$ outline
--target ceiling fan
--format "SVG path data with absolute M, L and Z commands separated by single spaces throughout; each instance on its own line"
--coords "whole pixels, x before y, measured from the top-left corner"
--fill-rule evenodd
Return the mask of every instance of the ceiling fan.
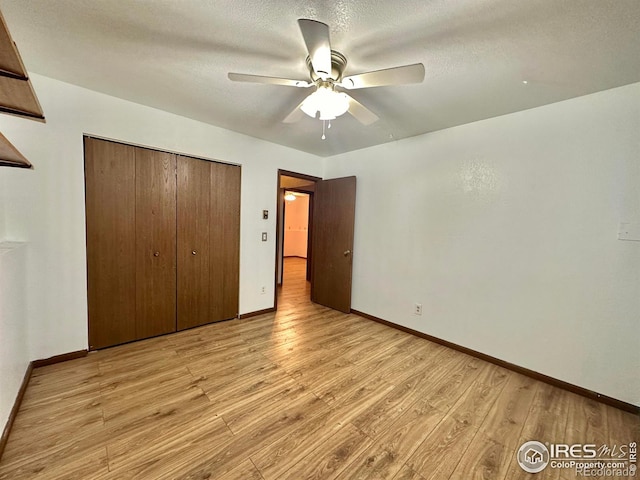
M 315 91 L 305 98 L 282 122 L 290 124 L 301 119 L 305 113 L 313 118 L 330 121 L 348 112 L 364 125 L 369 125 L 378 120 L 378 116 L 341 89 L 349 90 L 385 86 L 419 83 L 423 81 L 425 73 L 424 64 L 418 63 L 342 77 L 348 60 L 341 53 L 331 49 L 328 25 L 314 20 L 299 18 L 298 23 L 309 54 L 305 62 L 309 69 L 310 81 L 236 73 L 229 73 L 228 78 L 233 81 L 280 85 L 304 88 L 315 87 Z

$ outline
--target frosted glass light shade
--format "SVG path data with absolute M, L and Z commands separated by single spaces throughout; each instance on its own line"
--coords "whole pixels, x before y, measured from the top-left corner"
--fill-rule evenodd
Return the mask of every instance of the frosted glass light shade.
M 349 101 L 346 94 L 324 87 L 318 87 L 317 90 L 306 98 L 300 107 L 302 111 L 310 117 L 315 118 L 317 113 L 320 113 L 319 120 L 331 120 L 346 113 L 349 107 Z

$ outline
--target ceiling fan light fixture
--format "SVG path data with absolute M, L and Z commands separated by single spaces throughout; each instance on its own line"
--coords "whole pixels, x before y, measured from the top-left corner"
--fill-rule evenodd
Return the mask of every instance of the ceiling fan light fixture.
M 335 91 L 336 87 L 347 90 L 420 83 L 424 81 L 425 69 L 423 63 L 417 63 L 361 73 L 345 77 L 343 76 L 347 63 L 347 58 L 341 53 L 331 49 L 329 26 L 316 20 L 308 19 L 297 19 L 308 54 L 306 61 L 310 81 L 229 72 L 227 77 L 232 81 L 305 88 L 316 87 L 314 92 L 303 100 L 298 106 L 281 121 L 288 124 L 296 122 L 305 114 L 312 118 L 323 120 L 323 132 L 322 139 L 326 138 L 325 133 L 326 122 L 333 120 L 347 112 L 363 125 L 367 126 L 379 120 L 378 116 L 348 94 L 341 91 Z
M 318 86 L 317 90 L 307 97 L 300 107 L 304 113 L 313 118 L 319 113 L 319 120 L 332 120 L 346 113 L 349 108 L 349 100 L 346 94 L 336 91 L 329 87 L 323 86 Z

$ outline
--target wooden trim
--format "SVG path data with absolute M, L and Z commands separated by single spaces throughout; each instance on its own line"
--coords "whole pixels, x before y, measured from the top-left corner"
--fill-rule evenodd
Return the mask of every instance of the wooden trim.
M 80 358 L 87 356 L 88 352 L 87 350 L 80 350 L 76 351 L 58 355 L 44 359 L 35 360 L 31 363 L 33 363 L 33 368 L 38 368 L 75 359 Z
M 241 314 L 237 317 L 240 319 L 244 319 L 253 317 L 265 314 L 272 313 L 276 311 L 276 307 L 273 307 L 269 308 L 257 311 Z
M 307 195 L 312 196 L 315 191 L 315 183 L 307 186 L 289 187 L 281 187 L 283 186 L 279 187 L 286 192 L 293 192 Z M 314 187 L 312 188 L 307 188 L 309 187 Z
M 281 179 L 282 175 L 280 170 L 278 170 L 277 179 L 276 202 L 276 223 L 275 228 L 276 232 L 275 245 L 274 276 L 274 300 L 273 307 L 276 311 L 278 307 L 278 288 L 283 284 L 284 268 L 284 210 L 286 206 L 284 198 L 284 191 L 281 187 Z M 282 262 L 282 270 L 281 273 L 278 267 L 281 262 Z M 279 224 L 282 220 L 282 225 Z
M 322 180 L 322 178 L 290 171 L 286 170 L 279 169 L 278 172 L 278 176 L 285 176 L 292 177 L 315 182 Z
M 0 438 L 0 460 L 2 459 L 3 453 L 16 417 L 20 408 L 22 401 L 34 367 L 33 362 L 30 362 L 27 367 L 23 380 L 6 423 L 1 437 Z
M 199 160 L 226 165 L 234 166 L 242 168 L 242 164 L 223 160 L 193 155 L 182 151 L 172 150 L 141 144 L 126 142 L 122 140 L 112 138 L 88 133 L 83 133 L 83 142 L 87 139 L 94 139 L 126 146 L 144 149 L 162 153 L 173 154 L 194 159 Z
M 636 414 L 640 414 L 640 407 L 587 389 L 508 362 L 491 356 L 430 335 L 401 325 L 396 324 L 372 315 L 352 309 L 351 313 L 405 332 L 480 359 L 548 384 L 619 409 Z
M 277 197 L 276 220 L 276 237 L 275 260 L 274 271 L 275 269 L 274 282 L 274 311 L 276 311 L 278 306 L 278 299 L 279 277 L 278 273 L 279 256 L 278 245 L 282 243 L 281 258 L 284 262 L 284 217 L 282 224 L 282 232 L 278 227 L 281 215 L 284 216 L 284 189 L 281 185 L 281 177 L 284 176 L 297 178 L 314 182 L 314 188 L 316 182 L 321 181 L 323 178 L 314 176 L 281 169 L 278 169 L 277 176 L 277 188 L 276 193 Z M 308 233 L 312 228 L 312 215 L 310 215 L 308 221 Z M 310 208 L 313 200 L 313 192 L 302 192 L 308 194 L 310 198 Z M 308 262 L 312 253 L 310 250 L 308 250 Z M 282 267 L 284 270 L 284 263 Z

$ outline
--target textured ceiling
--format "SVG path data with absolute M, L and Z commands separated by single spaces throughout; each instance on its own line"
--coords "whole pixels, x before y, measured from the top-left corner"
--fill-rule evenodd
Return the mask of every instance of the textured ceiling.
M 303 0 L 244 1 L 166 0 L 0 0 L 0 6 L 28 70 L 54 78 L 311 153 L 326 156 L 387 142 L 640 81 L 640 0 L 441 0 L 437 1 Z M 348 56 L 347 75 L 422 61 L 427 73 L 424 84 L 350 91 L 351 95 L 381 117 L 374 125 L 363 126 L 348 114 L 335 120 L 326 140 L 321 140 L 322 122 L 306 117 L 295 125 L 280 122 L 311 90 L 279 86 L 230 82 L 227 71 L 308 80 L 305 46 L 297 24 L 297 18 L 317 19 L 330 25 L 332 48 Z

